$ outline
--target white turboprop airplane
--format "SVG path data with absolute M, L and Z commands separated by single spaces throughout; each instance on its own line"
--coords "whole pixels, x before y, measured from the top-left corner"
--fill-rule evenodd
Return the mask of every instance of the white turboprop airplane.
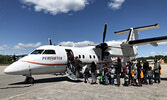
M 154 46 L 158 46 L 157 42 L 162 42 L 167 41 L 167 36 L 153 38 L 143 39 L 138 40 L 138 31 L 146 30 L 150 29 L 159 28 L 158 24 L 140 27 L 135 28 L 131 28 L 126 30 L 116 32 L 114 33 L 119 34 L 130 33 L 126 42 L 123 42 L 116 47 L 114 47 L 109 44 L 104 42 L 105 40 L 107 26 L 106 22 L 105 25 L 103 35 L 103 41 L 101 44 L 93 46 L 83 47 L 72 47 L 58 46 L 52 45 L 51 39 L 50 41 L 49 39 L 50 45 L 41 46 L 28 55 L 15 62 L 6 68 L 4 71 L 5 74 L 17 75 L 21 75 L 26 76 L 26 80 L 24 80 L 28 83 L 30 83 L 34 81 L 34 79 L 31 75 L 40 74 L 50 74 L 63 73 L 67 72 L 66 74 L 69 78 L 73 80 L 77 80 L 74 74 L 72 74 L 66 70 L 67 68 L 68 57 L 69 55 L 74 56 L 72 57 L 78 56 L 81 61 L 87 63 L 89 66 L 92 61 L 97 62 L 97 66 L 99 67 L 102 61 L 103 60 L 107 58 L 107 62 L 112 62 L 112 58 L 115 57 L 122 57 L 124 63 L 135 57 L 138 53 L 137 50 L 137 46 L 139 45 L 143 45 L 150 44 Z

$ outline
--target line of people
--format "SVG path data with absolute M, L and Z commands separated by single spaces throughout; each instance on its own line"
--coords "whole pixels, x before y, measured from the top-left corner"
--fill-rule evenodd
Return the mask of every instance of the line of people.
M 143 62 L 143 67 L 140 62 L 139 60 L 135 66 L 133 63 L 129 62 L 128 61 L 125 67 L 123 67 L 124 79 L 124 86 L 134 85 L 135 86 L 142 86 L 142 84 L 146 84 L 147 86 L 148 82 L 151 86 L 153 83 L 153 82 L 157 83 L 157 80 L 159 84 L 161 79 L 160 78 L 161 67 L 159 63 L 158 64 L 157 59 L 154 59 L 154 63 L 155 61 L 154 66 L 152 71 L 152 67 L 150 67 L 148 62 L 145 59 Z M 137 81 L 138 79 L 138 83 Z
M 69 69 L 72 69 L 77 77 L 79 77 L 81 68 L 82 68 L 82 72 L 84 78 L 84 82 L 87 83 L 90 76 L 91 74 L 91 79 L 93 80 L 89 83 L 93 84 L 97 84 L 97 76 L 99 76 L 99 83 L 102 84 L 107 85 L 109 84 L 114 85 L 114 80 L 116 79 L 117 86 L 120 86 L 121 82 L 120 81 L 120 77 L 121 75 L 124 79 L 124 81 L 123 85 L 126 86 L 132 85 L 135 86 L 142 86 L 142 84 L 153 84 L 153 79 L 156 84 L 156 82 L 160 83 L 160 77 L 161 67 L 159 63 L 158 64 L 157 59 L 154 59 L 154 65 L 153 70 L 149 65 L 149 63 L 145 60 L 143 60 L 143 62 L 142 66 L 140 61 L 137 62 L 137 64 L 133 64 L 132 62 L 128 61 L 126 64 L 126 66 L 122 67 L 121 60 L 118 56 L 118 58 L 116 63 L 109 65 L 108 63 L 104 62 L 103 62 L 101 67 L 99 71 L 99 74 L 97 74 L 97 67 L 95 62 L 92 62 L 89 69 L 87 64 L 85 63 L 83 64 L 83 68 L 81 64 L 82 63 L 76 56 L 75 59 L 70 65 L 72 67 Z M 77 67 L 78 66 L 80 67 Z

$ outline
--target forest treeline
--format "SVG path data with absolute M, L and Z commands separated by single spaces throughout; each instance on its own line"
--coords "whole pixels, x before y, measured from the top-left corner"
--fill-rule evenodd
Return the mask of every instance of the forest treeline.
M 0 55 L 0 64 L 10 64 L 14 61 L 12 61 L 12 56 L 10 55 Z

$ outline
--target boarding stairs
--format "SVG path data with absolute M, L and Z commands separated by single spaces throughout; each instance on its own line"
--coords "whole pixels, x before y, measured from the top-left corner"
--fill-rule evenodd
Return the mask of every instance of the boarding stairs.
M 74 80 L 72 81 L 77 81 L 78 79 L 75 75 L 71 70 L 71 69 L 67 67 L 65 73 L 69 79 Z

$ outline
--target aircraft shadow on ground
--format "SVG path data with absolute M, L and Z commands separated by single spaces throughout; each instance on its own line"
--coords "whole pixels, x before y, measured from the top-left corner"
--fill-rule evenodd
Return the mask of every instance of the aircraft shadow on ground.
M 67 81 L 70 82 L 74 82 L 78 83 L 79 82 L 83 82 L 79 80 L 77 81 L 73 81 L 66 77 L 56 77 L 54 78 L 45 78 L 39 79 L 35 79 L 34 84 L 46 83 L 57 82 Z M 18 82 L 16 83 L 12 83 L 8 85 L 18 85 L 27 84 L 24 82 Z
M 160 79 L 163 81 L 167 81 L 167 77 L 164 77 Z
M 16 86 L 12 87 L 14 86 L 10 87 L 6 87 L 0 88 L 0 89 L 4 89 L 17 88 L 22 88 L 31 87 L 32 85 L 30 83 L 29 85 L 23 86 Z

